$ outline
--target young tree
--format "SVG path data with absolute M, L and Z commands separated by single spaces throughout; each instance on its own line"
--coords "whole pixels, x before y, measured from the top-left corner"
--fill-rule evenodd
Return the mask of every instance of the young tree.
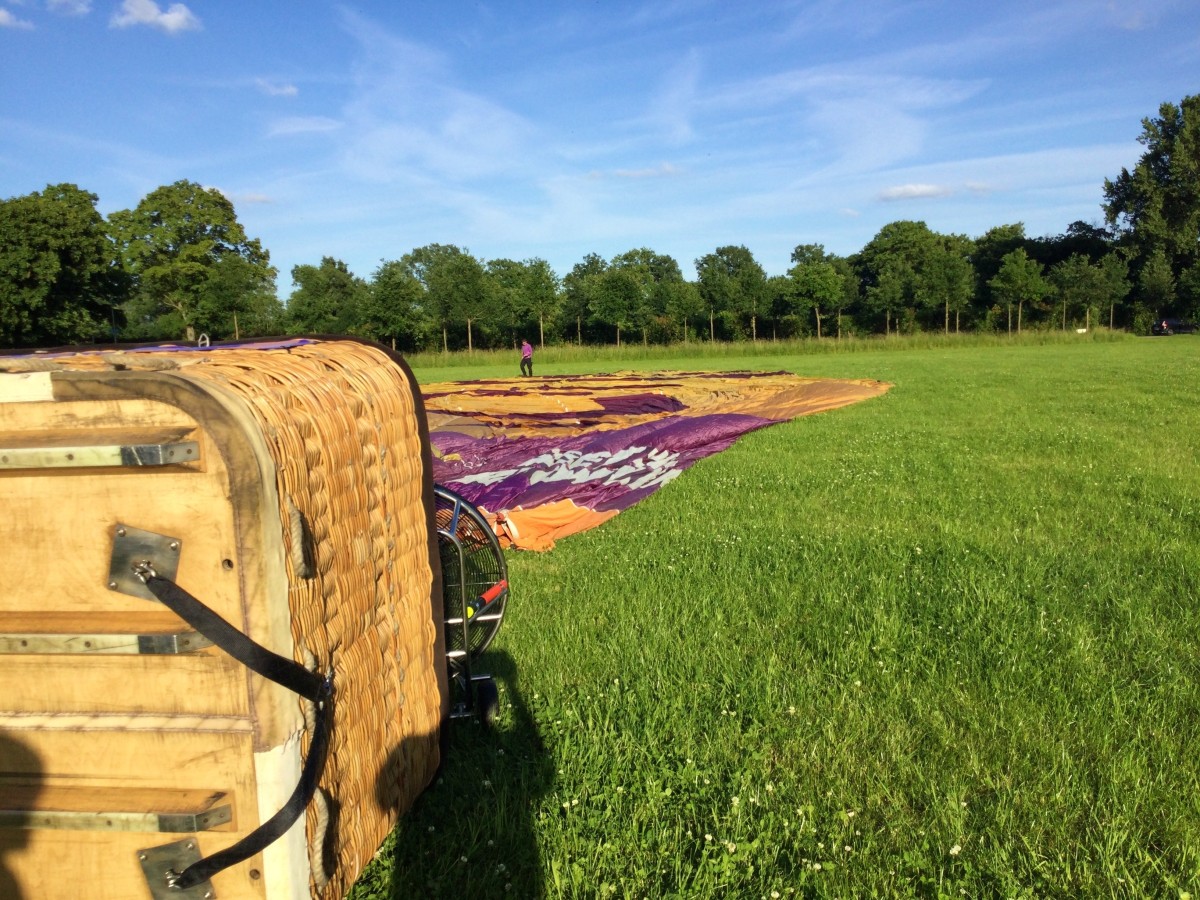
M 425 304 L 430 316 L 441 330 L 443 352 L 449 351 L 449 333 L 451 326 L 464 325 L 467 348 L 473 348 L 473 328 L 477 320 L 490 320 L 487 324 L 498 324 L 493 295 L 483 264 L 464 250 L 454 245 L 431 244 L 413 250 L 399 261 L 424 286 L 426 297 Z
M 545 259 L 535 257 L 524 261 L 524 278 L 523 289 L 525 301 L 524 308 L 537 320 L 539 337 L 539 347 L 545 347 L 545 330 L 547 322 L 552 322 L 558 316 L 562 302 L 561 288 L 559 278 Z
M 37 193 L 0 201 L 0 346 L 27 347 L 82 342 L 108 335 L 115 341 L 117 321 L 114 313 L 124 288 L 102 216 L 95 210 L 96 197 L 71 184 L 57 184 Z
M 807 308 L 813 311 L 817 338 L 821 338 L 823 334 L 822 321 L 823 317 L 822 308 L 827 310 L 840 306 L 840 302 L 844 295 L 844 285 L 842 276 L 831 262 L 820 260 L 806 262 L 795 265 L 789 271 L 789 277 L 794 285 L 793 297 L 794 301 L 793 312 L 797 313 Z
M 1062 310 L 1061 327 L 1065 332 L 1068 324 L 1068 317 L 1083 312 L 1085 319 L 1086 327 L 1090 327 L 1092 313 L 1103 295 L 1103 274 L 1100 268 L 1091 264 L 1085 255 L 1075 254 L 1050 269 L 1049 280 L 1055 289 Z
M 1025 234 L 1025 227 L 1023 223 L 1013 223 L 988 229 L 983 235 L 975 239 L 971 255 L 971 262 L 975 275 L 975 301 L 978 306 L 984 309 L 990 308 L 993 304 L 989 283 L 998 273 L 1004 257 L 1015 249 L 1022 248 L 1028 250 L 1030 241 Z
M 435 329 L 425 305 L 426 295 L 425 288 L 400 260 L 384 261 L 373 274 L 360 312 L 360 323 L 365 335 L 382 342 L 390 342 L 393 348 L 410 351 L 426 348 Z
M 765 272 L 747 248 L 739 245 L 721 247 L 695 261 L 701 297 L 716 314 L 725 318 L 736 333 L 744 333 L 743 323 L 748 324 L 751 340 L 757 340 L 757 318 L 767 305 L 767 280 Z
M 664 333 L 670 334 L 675 324 L 668 315 L 668 304 L 673 292 L 672 286 L 683 282 L 683 277 L 677 262 L 670 256 L 659 254 L 646 247 L 628 251 L 613 258 L 609 264 L 609 268 L 629 271 L 637 280 L 642 295 L 641 299 L 643 342 L 647 342 L 647 326 L 652 320 L 662 324 Z
M 615 327 L 617 347 L 621 346 L 621 332 L 637 326 L 643 319 L 645 307 L 642 286 L 636 274 L 628 268 L 610 268 L 597 277 L 591 293 L 591 308 L 594 321 Z
M 562 317 L 564 323 L 574 323 L 575 341 L 582 345 L 583 324 L 592 322 L 594 318 L 592 307 L 599 278 L 608 268 L 607 262 L 597 254 L 590 253 L 563 278 L 562 286 L 563 290 Z
M 138 308 L 162 329 L 176 329 L 189 341 L 195 340 L 198 328 L 210 329 L 236 312 L 225 305 L 246 296 L 260 296 L 264 290 L 274 290 L 276 271 L 269 263 L 269 255 L 257 239 L 248 238 L 235 213 L 232 203 L 219 191 L 182 180 L 149 193 L 134 210 L 116 212 L 108 219 L 126 272 L 132 279 Z
M 366 283 L 352 273 L 343 261 L 324 256 L 319 266 L 299 265 L 293 267 L 291 274 L 295 287 L 287 304 L 287 326 L 290 334 L 342 334 L 354 332 L 360 321 L 360 308 L 366 299 L 368 292 Z
M 1118 305 L 1123 303 L 1130 291 L 1128 264 L 1117 252 L 1110 252 L 1100 260 L 1099 266 L 1101 277 L 1098 304 L 1109 308 L 1109 329 L 1115 326 L 1115 311 Z
M 940 302 L 944 312 L 943 327 L 946 334 L 950 331 L 950 313 L 955 313 L 955 332 L 959 332 L 959 320 L 962 311 L 968 307 L 974 293 L 974 273 L 970 260 L 974 242 L 962 235 L 943 236 L 940 245 L 933 249 L 926 262 L 921 281 L 930 306 Z
M 1029 258 L 1023 248 L 1018 248 L 1005 256 L 997 274 L 989 283 L 993 296 L 1008 307 L 1009 313 L 1008 331 L 1012 331 L 1011 307 L 1015 303 L 1017 307 L 1017 332 L 1021 333 L 1024 304 L 1036 305 L 1050 293 L 1051 287 L 1043 276 L 1041 264 Z

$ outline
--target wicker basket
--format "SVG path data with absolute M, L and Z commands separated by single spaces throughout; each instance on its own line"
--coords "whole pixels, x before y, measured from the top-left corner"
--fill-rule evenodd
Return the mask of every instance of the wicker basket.
M 402 812 L 429 783 L 440 761 L 439 732 L 448 704 L 428 435 L 416 382 L 402 362 L 376 345 L 347 340 L 301 339 L 256 345 L 54 353 L 0 358 L 0 568 L 11 576 L 0 596 L 0 896 L 22 899 L 153 897 L 151 864 L 166 844 L 206 858 L 244 839 L 282 807 L 296 787 L 314 733 L 314 705 L 238 663 L 128 578 L 129 554 L 150 556 L 156 569 L 260 646 L 333 680 L 332 730 L 319 789 L 298 823 L 264 850 L 211 876 L 208 888 L 219 898 L 342 898 Z

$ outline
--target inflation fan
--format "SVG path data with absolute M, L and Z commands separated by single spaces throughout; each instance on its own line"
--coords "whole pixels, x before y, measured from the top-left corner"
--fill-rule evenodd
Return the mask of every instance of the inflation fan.
M 493 723 L 499 709 L 498 691 L 494 680 L 486 674 L 473 674 L 473 664 L 493 640 L 502 622 L 508 597 L 507 567 L 498 540 L 486 520 L 476 507 L 460 495 L 442 485 L 435 485 L 436 520 L 443 579 L 443 598 L 447 655 L 450 678 L 456 695 L 451 712 L 452 719 L 476 716 L 488 727 Z

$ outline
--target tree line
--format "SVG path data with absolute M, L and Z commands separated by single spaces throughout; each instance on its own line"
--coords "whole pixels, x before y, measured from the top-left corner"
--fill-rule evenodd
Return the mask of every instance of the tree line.
M 283 304 L 276 293 L 277 272 L 260 241 L 247 236 L 230 201 L 219 192 L 186 180 L 158 188 L 132 209 L 101 216 L 95 195 L 67 183 L 0 202 L 0 346 L 15 348 L 112 341 L 224 339 L 286 334 L 341 333 L 373 338 L 406 351 L 510 347 L 527 338 L 537 344 L 714 341 L 970 330 L 1000 332 L 1104 326 L 1146 333 L 1157 318 L 1200 318 L 1200 95 L 1161 105 L 1158 116 L 1145 119 L 1139 140 L 1145 149 L 1136 166 L 1103 183 L 1105 225 L 1074 222 L 1060 235 L 1030 237 L 1021 223 L 1000 225 L 977 237 L 934 232 L 922 221 L 889 222 L 859 252 L 842 257 L 815 243 L 795 246 L 787 273 L 770 277 L 745 245 L 724 246 L 693 260 L 695 278 L 686 279 L 678 261 L 643 246 L 607 259 L 591 253 L 560 277 L 543 258 L 482 260 L 456 245 L 429 244 L 382 263 L 367 279 L 332 257 L 292 268 L 293 291 Z

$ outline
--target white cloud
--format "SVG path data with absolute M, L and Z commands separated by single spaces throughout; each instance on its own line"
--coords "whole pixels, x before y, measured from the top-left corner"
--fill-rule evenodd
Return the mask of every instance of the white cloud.
M 201 28 L 200 20 L 182 3 L 174 3 L 164 12 L 154 0 L 123 0 L 119 11 L 114 14 L 111 20 L 112 27 L 122 28 L 141 25 L 157 28 L 169 34 Z
M 269 137 L 283 137 L 304 134 L 326 133 L 338 130 L 342 127 L 342 123 L 332 118 L 320 116 L 311 116 L 307 117 L 287 117 L 276 120 L 269 128 L 267 133 Z
M 669 177 L 679 175 L 679 169 L 671 163 L 664 163 L 658 166 L 638 169 L 618 169 L 613 174 L 620 178 L 628 178 L 635 179 Z
M 91 10 L 91 0 L 47 0 L 47 8 L 52 12 L 62 13 L 68 15 L 87 15 Z
M 287 97 L 294 97 L 298 95 L 299 91 L 296 85 L 289 83 L 279 83 L 263 78 L 256 79 L 256 87 L 264 94 L 268 96 Z
M 896 201 L 912 199 L 919 199 L 942 198 L 952 196 L 954 192 L 952 188 L 942 185 L 916 183 L 896 186 L 884 189 L 877 197 L 883 201 Z
M 17 18 L 15 15 L 6 9 L 0 8 L 0 28 L 8 28 L 30 30 L 34 27 L 31 22 Z

